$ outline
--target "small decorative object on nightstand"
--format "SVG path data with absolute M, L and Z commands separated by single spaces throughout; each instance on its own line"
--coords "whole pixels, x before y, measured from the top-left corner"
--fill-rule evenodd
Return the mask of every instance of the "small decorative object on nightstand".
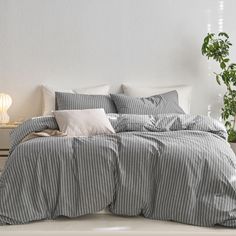
M 10 131 L 17 127 L 17 124 L 0 124 L 0 174 L 3 169 L 9 153 L 10 137 Z

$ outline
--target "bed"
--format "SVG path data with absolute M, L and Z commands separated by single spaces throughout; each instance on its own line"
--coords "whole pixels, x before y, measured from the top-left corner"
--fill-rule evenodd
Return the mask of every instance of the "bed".
M 108 207 L 110 213 L 121 216 L 141 216 L 147 219 L 173 221 L 198 226 L 213 226 L 218 225 L 230 227 L 236 227 L 236 158 L 227 141 L 227 134 L 223 124 L 211 118 L 199 115 L 187 115 L 172 101 L 177 95 L 173 92 L 146 100 L 142 98 L 133 99 L 120 95 L 112 95 L 111 99 L 116 105 L 118 113 L 109 113 L 105 115 L 114 129 L 114 133 L 75 137 L 67 136 L 55 136 L 31 138 L 26 138 L 34 132 L 41 132 L 45 130 L 61 130 L 54 116 L 39 117 L 27 120 L 11 133 L 12 140 L 10 154 L 3 173 L 0 179 L 0 221 L 1 225 L 10 224 L 22 224 L 44 219 L 55 219 L 61 216 L 73 218 L 96 213 Z M 81 109 L 78 99 L 88 107 L 92 104 L 98 105 L 99 95 L 91 98 L 86 95 L 75 95 L 59 93 L 57 106 L 62 106 L 64 97 L 69 110 L 76 108 Z M 107 99 L 102 96 L 104 110 L 113 109 Z M 124 109 L 121 114 L 118 109 Z M 127 106 L 132 103 L 132 107 Z

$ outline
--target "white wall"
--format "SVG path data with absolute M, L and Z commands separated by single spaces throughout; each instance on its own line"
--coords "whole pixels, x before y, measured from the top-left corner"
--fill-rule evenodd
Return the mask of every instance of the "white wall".
M 43 83 L 60 87 L 75 88 L 106 83 L 112 84 L 112 91 L 118 91 L 121 82 L 131 82 L 135 84 L 153 85 L 188 84 L 193 86 L 192 112 L 206 114 L 208 103 L 216 109 L 217 96 L 222 90 L 216 83 L 210 73 L 217 68 L 214 63 L 208 63 L 206 58 L 202 56 L 200 51 L 202 40 L 208 29 L 218 33 L 220 27 L 230 34 L 232 43 L 236 43 L 235 11 L 236 7 L 236 0 L 230 0 L 221 1 L 215 0 L 63 0 L 0 0 L 0 92 L 5 92 L 11 95 L 14 102 L 9 112 L 13 119 L 20 119 L 40 114 L 41 94 L 38 86 Z

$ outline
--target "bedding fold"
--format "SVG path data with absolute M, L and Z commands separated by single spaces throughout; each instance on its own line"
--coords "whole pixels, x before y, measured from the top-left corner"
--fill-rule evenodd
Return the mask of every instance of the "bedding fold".
M 148 115 L 122 114 L 111 113 L 107 115 L 112 125 L 116 132 L 128 132 L 132 131 L 147 132 L 161 132 L 187 130 L 192 130 L 208 132 L 215 134 L 227 140 L 227 133 L 225 128 L 223 124 L 216 120 L 212 118 L 200 115 L 173 114 L 161 114 L 156 116 Z M 37 132 L 41 132 L 47 129 L 52 130 L 59 130 L 55 117 L 51 116 L 36 117 L 26 121 L 21 125 L 14 129 L 11 133 L 11 139 L 10 152 L 29 134 Z

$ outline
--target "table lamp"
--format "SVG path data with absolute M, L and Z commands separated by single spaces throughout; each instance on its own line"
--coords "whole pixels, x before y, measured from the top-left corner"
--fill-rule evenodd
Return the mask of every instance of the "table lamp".
M 12 103 L 12 99 L 11 98 L 8 94 L 0 93 L 0 126 L 1 124 L 5 124 L 9 123 L 9 115 L 7 114 L 7 110 L 8 110 Z

